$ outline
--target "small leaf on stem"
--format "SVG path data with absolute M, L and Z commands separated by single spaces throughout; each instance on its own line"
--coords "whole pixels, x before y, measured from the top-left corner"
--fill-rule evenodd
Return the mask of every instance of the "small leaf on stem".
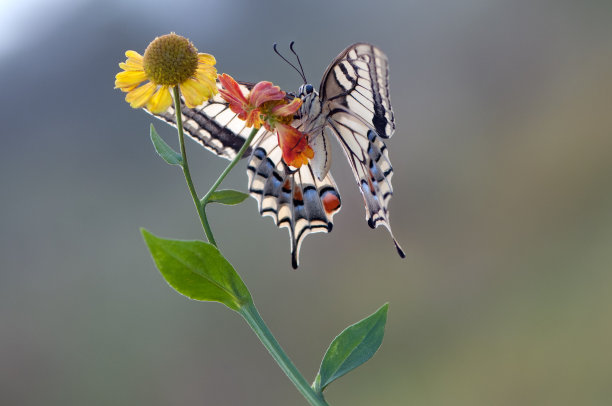
M 313 389 L 318 393 L 322 393 L 326 386 L 333 381 L 354 369 L 369 360 L 375 353 L 382 343 L 387 316 L 388 304 L 385 304 L 372 315 L 348 327 L 343 331 L 334 339 L 323 358 L 320 369 L 313 385 Z
M 238 311 L 244 304 L 252 302 L 252 298 L 246 286 L 232 266 L 213 245 L 199 241 L 186 241 L 162 239 L 144 229 L 140 229 L 158 269 L 169 285 L 178 292 L 194 300 L 207 301 L 216 301 L 224 304 L 231 309 Z
M 180 154 L 173 149 L 159 136 L 154 127 L 152 123 L 150 126 L 150 137 L 156 151 L 162 159 L 166 162 L 171 165 L 178 165 L 182 166 L 183 160 Z
M 250 196 L 245 193 L 239 191 L 233 190 L 220 190 L 216 191 L 209 197 L 207 202 L 202 201 L 202 204 L 209 203 L 213 202 L 228 205 L 234 205 L 238 204 L 242 202 Z

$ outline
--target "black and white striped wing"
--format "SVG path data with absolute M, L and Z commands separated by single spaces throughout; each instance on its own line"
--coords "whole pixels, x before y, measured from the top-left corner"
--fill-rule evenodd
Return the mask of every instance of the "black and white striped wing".
M 211 99 L 192 109 L 182 105 L 183 125 L 185 133 L 213 153 L 229 160 L 234 158 L 250 133 L 251 128 L 245 126 L 245 121 L 238 118 L 236 113 L 231 111 L 228 104 L 218 93 Z M 176 118 L 173 104 L 165 111 L 154 116 L 176 127 Z M 244 93 L 248 94 L 253 85 L 241 83 L 240 86 Z M 248 157 L 252 151 L 251 147 L 245 152 L 244 157 Z M 263 134 L 261 130 L 254 141 Z M 218 81 L 216 86 L 221 87 Z
M 249 179 L 248 186 L 250 194 L 257 199 L 261 216 L 271 216 L 278 227 L 288 227 L 291 243 L 292 265 L 294 269 L 298 267 L 299 261 L 299 253 L 302 241 L 309 233 L 326 232 L 331 231 L 333 225 L 332 220 L 333 215 L 340 210 L 341 204 L 340 196 L 333 179 L 329 173 L 321 181 L 316 177 L 310 165 L 303 165 L 300 169 L 293 171 L 282 161 L 282 153 L 275 134 L 266 132 L 253 147 L 254 149 L 249 162 L 247 171 Z
M 404 253 L 392 234 L 389 218 L 388 205 L 393 192 L 391 181 L 393 172 L 384 140 L 391 137 L 395 129 L 394 117 L 389 97 L 388 74 L 388 63 L 386 55 L 373 45 L 359 43 L 350 46 L 340 54 L 328 68 L 321 83 L 320 96 L 323 103 L 323 111 L 327 111 L 327 125 L 338 138 L 353 170 L 354 175 L 364 199 L 367 223 L 372 229 L 382 224 L 390 231 L 400 256 L 405 257 Z

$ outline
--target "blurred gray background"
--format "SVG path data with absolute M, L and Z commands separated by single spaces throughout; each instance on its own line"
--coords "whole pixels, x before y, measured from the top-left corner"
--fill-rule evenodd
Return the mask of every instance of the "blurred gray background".
M 211 207 L 211 222 L 221 248 L 246 281 L 265 320 L 304 375 L 311 380 L 329 343 L 342 329 L 390 301 L 386 340 L 372 361 L 332 385 L 326 392 L 330 405 L 612 405 L 612 4 L 608 1 L 308 1 L 261 2 L 249 1 L 9 1 L 0 2 L 0 372 L 0 405 L 306 405 L 240 317 L 221 305 L 190 301 L 172 291 L 156 271 L 139 233 L 140 225 L 167 238 L 201 239 L 202 232 L 180 172 L 157 158 L 147 137 L 151 116 L 128 107 L 113 81 L 126 49 L 142 51 L 155 36 L 174 31 L 191 39 L 200 51 L 215 54 L 219 70 L 248 81 L 270 80 L 291 91 L 300 85 L 299 75 L 272 53 L 273 41 L 284 49 L 295 39 L 308 79 L 317 85 L 328 63 L 351 42 L 366 41 L 378 45 L 390 58 L 391 90 L 398 130 L 388 144 L 395 170 L 391 217 L 394 231 L 408 255 L 400 261 L 386 231 L 367 228 L 362 201 L 347 164 L 336 146 L 333 171 L 345 203 L 331 234 L 310 236 L 303 245 L 300 270 L 291 271 L 287 233 L 258 215 L 254 199 L 238 207 Z M 227 162 L 188 142 L 196 186 L 203 193 Z M 223 186 L 245 190 L 246 178 L 244 161 Z M 158 131 L 175 146 L 174 130 L 158 122 Z

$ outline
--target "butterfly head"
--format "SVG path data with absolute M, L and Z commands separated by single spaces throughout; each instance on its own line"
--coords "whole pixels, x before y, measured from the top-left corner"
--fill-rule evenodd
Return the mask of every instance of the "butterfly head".
M 313 94 L 317 95 L 312 84 L 304 84 L 302 85 L 301 85 L 298 92 L 299 92 L 299 97 L 303 100 L 308 96 L 312 94 Z
M 299 87 L 297 96 L 302 100 L 302 105 L 300 106 L 299 117 L 310 117 L 311 124 L 306 126 L 310 132 L 322 124 L 319 122 L 321 118 L 321 103 L 318 96 L 318 93 L 311 84 L 304 84 Z

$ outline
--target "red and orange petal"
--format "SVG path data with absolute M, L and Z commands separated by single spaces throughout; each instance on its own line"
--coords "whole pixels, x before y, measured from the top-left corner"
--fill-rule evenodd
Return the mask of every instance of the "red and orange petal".
M 294 98 L 290 103 L 286 104 L 281 104 L 272 108 L 271 114 L 278 116 L 293 116 L 299 109 L 302 103 L 302 100 L 298 98 Z
M 252 127 L 259 128 L 262 123 L 259 110 L 253 107 L 242 91 L 238 84 L 231 76 L 224 73 L 218 76 L 220 82 L 223 88 L 218 90 L 220 93 L 223 99 L 229 103 L 230 110 L 237 114 L 239 119 L 246 121 L 246 127 Z
M 314 158 L 314 152 L 308 144 L 307 136 L 291 126 L 286 124 L 278 123 L 276 127 L 279 145 L 281 148 L 283 160 L 287 164 L 296 168 L 299 168 L 303 165 L 308 163 L 308 160 Z
M 249 95 L 249 104 L 255 108 L 259 108 L 263 104 L 270 101 L 283 100 L 285 96 L 285 92 L 281 91 L 279 87 L 274 85 L 271 82 L 263 81 L 256 84 L 251 91 Z
M 263 123 L 259 109 L 254 109 L 245 114 L 245 118 L 242 119 L 246 121 L 245 125 L 248 127 L 252 127 L 258 129 L 260 128 Z M 239 118 L 241 118 L 240 116 L 239 114 Z
M 222 86 L 222 89 L 219 89 L 219 91 L 224 100 L 228 102 L 232 111 L 238 114 L 242 113 L 246 113 L 245 107 L 248 105 L 248 101 L 246 97 L 243 93 L 237 82 L 229 75 L 224 73 L 220 75 L 219 74 L 218 79 Z

